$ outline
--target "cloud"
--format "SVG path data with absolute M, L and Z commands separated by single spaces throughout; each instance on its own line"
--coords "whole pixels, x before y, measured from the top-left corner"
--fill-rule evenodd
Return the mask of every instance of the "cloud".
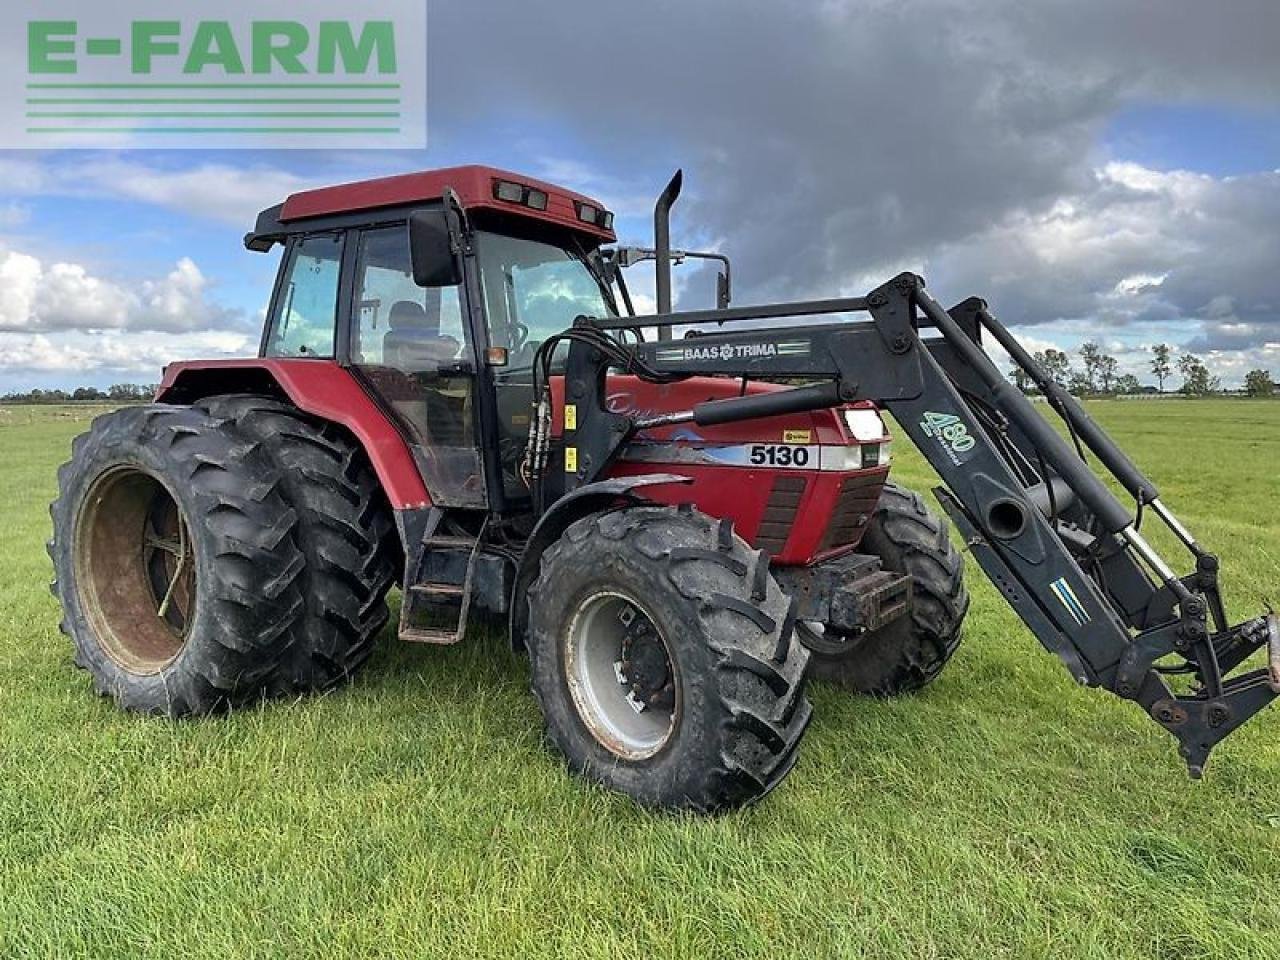
M 148 382 L 158 381 L 162 367 L 169 362 L 184 359 L 226 357 L 254 353 L 255 339 L 248 334 L 206 331 L 190 334 L 141 335 L 119 331 L 102 333 L 61 332 L 49 334 L 20 334 L 0 332 L 0 373 L 25 372 L 67 374 L 66 383 L 78 382 L 73 375 L 108 373 L 133 376 Z
M 36 257 L 12 250 L 0 252 L 0 331 L 35 333 L 69 330 L 111 330 L 178 332 L 206 329 L 243 330 L 250 319 L 242 312 L 221 306 L 210 300 L 209 282 L 191 259 L 183 257 L 165 277 L 144 281 L 136 291 L 114 281 L 95 276 L 81 264 L 62 262 L 44 263 Z
M 1232 178 L 1139 166 L 1101 147 L 1111 123 L 1131 107 L 1185 104 L 1213 109 L 1276 104 L 1280 81 L 1280 5 L 1271 0 L 1237 0 L 1228 15 L 1201 0 L 1162 0 L 1157 17 L 1146 0 L 840 0 L 793 4 L 756 0 L 660 0 L 641 9 L 570 0 L 538 5 L 509 0 L 433 5 L 432 37 L 484 35 L 481 46 L 431 42 L 431 154 L 238 156 L 231 162 L 196 154 L 65 154 L 0 157 L 0 182 L 14 199 L 49 195 L 121 198 L 244 229 L 258 210 L 305 186 L 477 153 L 596 195 L 640 225 L 671 169 L 684 165 L 687 186 L 676 212 L 675 244 L 691 248 L 720 246 L 734 257 L 735 302 L 860 293 L 904 269 L 924 271 L 934 292 L 948 302 L 979 293 L 1022 334 L 1065 347 L 1101 337 L 1128 370 L 1143 370 L 1145 347 L 1163 339 L 1221 359 L 1224 370 L 1273 358 L 1280 330 L 1280 174 L 1264 171 Z M 19 321 L 27 335 L 49 335 L 60 324 L 129 329 L 141 318 L 158 329 L 179 329 L 206 310 L 204 323 L 221 323 L 201 273 L 182 269 L 128 289 L 73 266 L 57 275 L 60 308 L 50 312 L 30 282 L 31 258 L 0 252 L 0 309 L 0 327 Z M 677 274 L 678 289 L 709 300 L 711 277 L 687 267 Z M 40 278 L 54 278 L 54 265 L 36 262 Z
M 28 206 L 17 202 L 0 203 L 0 230 L 9 230 L 24 226 L 30 221 L 31 211 Z
M 1011 214 L 1005 221 L 941 247 L 927 258 L 926 271 L 943 286 L 959 291 L 980 290 L 1007 322 L 1028 325 L 1091 325 L 1102 334 L 1127 331 L 1133 336 L 1160 336 L 1160 331 L 1173 331 L 1191 337 L 1190 350 L 1249 349 L 1280 338 L 1280 208 L 1280 172 L 1221 178 L 1179 171 L 1161 172 L 1131 164 L 1111 163 L 1096 171 L 1082 190 L 1060 197 L 1047 212 Z
M 15 155 L 0 157 L 0 181 L 11 195 L 121 198 L 248 229 L 259 211 L 282 201 L 290 193 L 318 184 L 318 180 L 254 161 L 236 165 L 204 163 L 184 168 L 167 165 L 155 159 L 144 161 L 79 151 L 68 151 L 58 156 L 41 158 Z M 0 210 L 0 227 L 5 223 L 4 210 Z
M 676 244 L 689 246 L 722 239 L 734 260 L 739 302 L 865 292 L 868 277 L 886 278 L 905 265 L 924 265 L 939 296 L 989 295 L 1002 314 L 1039 325 L 1079 317 L 1104 330 L 1117 323 L 1170 328 L 1194 337 L 1208 318 L 1197 312 L 1221 294 L 1235 297 L 1238 320 L 1257 328 L 1250 342 L 1261 343 L 1277 325 L 1280 184 L 1274 174 L 1228 180 L 1107 162 L 1099 147 L 1109 123 L 1127 107 L 1149 103 L 1191 103 L 1222 107 L 1275 104 L 1280 75 L 1273 38 L 1280 33 L 1280 3 L 1242 0 L 1229 15 L 1198 0 L 1165 0 L 1153 20 L 1150 4 L 1131 0 L 828 0 L 815 4 L 714 0 L 691 4 L 667 0 L 627 12 L 625 25 L 583 0 L 537 6 L 502 0 L 436 8 L 434 35 L 464 34 L 484 23 L 482 48 L 438 45 L 430 63 L 440 91 L 447 77 L 467 76 L 433 103 L 433 126 L 463 125 L 477 117 L 517 115 L 549 133 L 528 148 L 549 171 L 556 156 L 589 157 L 586 169 L 564 168 L 576 184 L 610 186 L 597 171 L 613 172 L 630 192 L 637 169 L 650 173 L 652 195 L 677 163 L 686 167 L 686 194 L 676 212 Z M 530 57 L 527 51 L 560 48 L 568 36 L 577 50 L 601 51 L 595 76 L 578 57 Z

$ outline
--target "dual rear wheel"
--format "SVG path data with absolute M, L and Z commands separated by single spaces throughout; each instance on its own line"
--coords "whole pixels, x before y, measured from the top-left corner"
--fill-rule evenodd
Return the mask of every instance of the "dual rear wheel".
M 201 408 L 158 405 L 122 409 L 99 418 L 74 444 L 72 459 L 59 470 L 59 496 L 52 506 L 54 589 L 62 604 L 61 629 L 73 640 L 76 662 L 90 672 L 98 691 L 130 709 L 173 716 L 207 713 L 270 695 L 324 689 L 347 678 L 362 664 L 387 617 L 385 595 L 394 575 L 390 521 L 375 480 L 359 449 L 333 428 L 312 421 L 288 407 L 258 398 L 221 398 Z

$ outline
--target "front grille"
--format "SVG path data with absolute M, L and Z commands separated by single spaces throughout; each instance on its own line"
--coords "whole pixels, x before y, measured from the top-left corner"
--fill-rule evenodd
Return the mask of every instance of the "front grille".
M 754 546 L 773 555 L 779 554 L 785 546 L 807 484 L 803 477 L 779 475 L 775 479 L 755 541 Z
M 876 508 L 884 481 L 883 473 L 867 475 L 852 476 L 844 480 L 840 488 L 832 514 L 819 546 L 819 552 L 825 552 L 855 544 L 859 541 Z

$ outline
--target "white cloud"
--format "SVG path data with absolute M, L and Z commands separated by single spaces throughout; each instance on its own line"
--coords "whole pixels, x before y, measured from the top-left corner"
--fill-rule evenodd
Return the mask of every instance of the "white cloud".
M 62 330 L 93 330 L 128 329 L 136 331 L 189 331 L 213 328 L 243 327 L 247 319 L 239 312 L 215 304 L 209 297 L 209 283 L 193 260 L 183 257 L 165 277 L 143 282 L 137 292 L 117 282 L 96 276 L 81 264 L 62 262 L 44 263 L 34 256 L 12 250 L 0 253 L 0 331 L 39 333 Z
M 20 334 L 0 332 L 0 372 L 62 373 L 67 375 L 66 384 L 75 384 L 75 376 L 109 373 L 134 376 L 147 382 L 158 380 L 163 365 L 176 360 L 200 358 L 214 358 L 253 354 L 256 340 L 248 334 L 204 331 L 196 333 L 145 335 L 121 331 L 97 333 L 65 332 L 49 334 Z
M 29 221 L 32 213 L 28 206 L 15 202 L 0 204 L 0 230 L 14 229 L 26 225 Z
M 212 163 L 177 169 L 157 164 L 76 152 L 54 159 L 11 155 L 0 158 L 0 181 L 11 196 L 119 197 L 249 229 L 259 211 L 284 200 L 289 194 L 318 184 L 313 179 L 259 163 L 247 162 L 240 166 Z M 4 212 L 0 209 L 0 225 L 4 225 Z
M 1240 379 L 1234 368 L 1260 362 L 1263 344 L 1280 339 L 1280 290 L 1274 265 L 1280 261 L 1280 172 L 1223 178 L 1182 171 L 1158 171 L 1130 163 L 1112 163 L 1098 168 L 1082 187 L 1039 212 L 1023 210 L 954 243 L 935 248 L 926 257 L 925 269 L 932 286 L 957 294 L 980 292 L 1004 322 L 1053 336 L 1063 346 L 1094 338 L 1112 344 L 1124 371 L 1149 377 L 1145 354 L 1151 343 L 1163 341 L 1222 359 L 1225 383 Z M 1139 351 L 1126 361 L 1125 349 Z

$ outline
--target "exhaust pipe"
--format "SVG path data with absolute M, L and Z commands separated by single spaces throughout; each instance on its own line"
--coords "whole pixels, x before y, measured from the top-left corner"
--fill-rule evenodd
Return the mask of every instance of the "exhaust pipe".
M 672 311 L 671 289 L 670 210 L 679 195 L 682 185 L 683 171 L 678 169 L 657 200 L 654 210 L 654 227 L 656 263 L 656 290 L 657 312 L 661 315 Z M 670 340 L 672 335 L 670 327 L 661 327 L 659 331 L 659 340 Z

